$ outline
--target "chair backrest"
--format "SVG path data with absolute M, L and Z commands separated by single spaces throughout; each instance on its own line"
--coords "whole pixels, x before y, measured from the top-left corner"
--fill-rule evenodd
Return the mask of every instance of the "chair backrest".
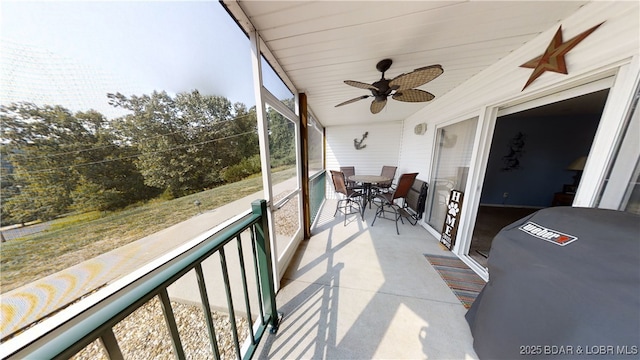
M 405 173 L 400 176 L 396 189 L 393 194 L 392 200 L 406 197 L 412 185 L 418 174 L 419 173 Z
M 383 176 L 391 179 L 392 182 L 394 178 L 397 168 L 398 167 L 392 166 L 383 166 L 381 172 L 381 176 Z
M 331 170 L 331 174 L 334 187 L 336 192 L 342 194 L 347 195 L 347 191 L 344 176 L 344 174 L 340 171 Z
M 349 167 L 340 167 L 340 171 L 344 174 L 345 179 L 348 179 L 350 176 L 355 175 L 355 167 L 351 166 Z
M 422 218 L 422 215 L 425 209 L 427 193 L 428 191 L 428 183 L 425 182 L 416 178 L 407 195 L 405 198 L 405 202 L 407 207 L 413 210 L 416 214 L 415 218 L 418 219 Z

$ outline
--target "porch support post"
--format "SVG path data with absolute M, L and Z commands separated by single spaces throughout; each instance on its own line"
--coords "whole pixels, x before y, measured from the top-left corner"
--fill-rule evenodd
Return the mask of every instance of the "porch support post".
M 301 170 L 301 188 L 303 201 L 302 202 L 304 239 L 308 239 L 311 237 L 311 233 L 310 229 L 311 225 L 310 200 L 309 179 L 309 173 L 308 138 L 308 118 L 307 99 L 305 93 L 299 93 L 298 97 L 299 101 L 300 136 L 301 145 L 300 148 Z
M 271 242 L 269 238 L 269 222 L 267 216 L 267 206 L 264 200 L 259 200 L 252 202 L 252 212 L 255 214 L 261 214 L 261 220 L 256 225 L 255 237 L 258 262 L 259 282 L 261 287 L 263 306 L 265 313 L 267 322 L 271 325 L 271 332 L 274 333 L 277 331 L 279 323 L 279 316 L 276 306 L 275 291 L 273 272 L 273 266 L 270 254 L 272 254 L 270 247 Z
M 259 44 L 259 34 L 253 30 L 250 34 L 254 83 L 254 89 L 256 104 L 256 112 L 261 160 L 263 187 L 265 198 L 269 204 L 272 199 L 271 181 L 270 160 L 268 125 L 268 121 L 265 107 L 265 103 L 262 91 L 262 77 L 261 60 Z

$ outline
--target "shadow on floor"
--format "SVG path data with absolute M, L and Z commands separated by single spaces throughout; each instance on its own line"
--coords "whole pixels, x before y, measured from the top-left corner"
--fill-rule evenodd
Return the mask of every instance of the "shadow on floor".
M 365 359 L 382 358 L 477 358 L 472 346 L 472 340 L 464 315 L 466 311 L 435 270 L 423 256 L 427 253 L 454 256 L 440 247 L 438 241 L 419 225 L 400 224 L 400 235 L 396 234 L 395 223 L 390 221 L 371 224 L 375 211 L 366 210 L 364 222 L 357 216 L 348 219 L 345 227 L 343 215 L 334 216 L 335 204 L 329 201 L 321 211 L 321 217 L 313 230 L 312 239 L 302 242 L 285 274 L 277 298 L 278 310 L 285 314 L 277 334 L 265 336 L 255 354 L 260 358 Z

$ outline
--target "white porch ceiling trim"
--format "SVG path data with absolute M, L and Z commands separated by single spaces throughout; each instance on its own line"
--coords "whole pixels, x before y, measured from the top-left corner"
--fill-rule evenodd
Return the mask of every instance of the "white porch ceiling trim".
M 390 99 L 383 111 L 375 115 L 369 112 L 370 98 L 336 108 L 336 104 L 361 95 L 369 95 L 369 91 L 344 84 L 344 79 L 370 83 L 379 80 L 381 75 L 375 68 L 377 61 L 390 57 L 394 62 L 385 77 L 389 79 L 423 66 L 442 64 L 445 74 L 418 88 L 432 93 L 439 98 L 549 29 L 559 25 L 563 20 L 589 1 L 247 1 L 223 0 L 224 4 L 246 33 L 256 28 L 261 37 L 264 55 L 292 91 L 305 93 L 317 119 L 327 126 L 396 121 L 402 121 L 431 103 L 405 103 Z

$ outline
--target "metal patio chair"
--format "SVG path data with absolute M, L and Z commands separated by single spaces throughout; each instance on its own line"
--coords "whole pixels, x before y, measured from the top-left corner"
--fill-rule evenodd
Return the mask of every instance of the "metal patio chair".
M 380 175 L 391 179 L 390 181 L 383 183 L 378 183 L 375 188 L 378 194 L 379 193 L 388 193 L 391 189 L 394 177 L 397 170 L 397 166 L 383 166 Z
M 353 166 L 348 166 L 346 167 L 340 167 L 340 171 L 344 174 L 345 182 L 347 188 L 351 188 L 355 189 L 359 187 L 357 183 L 353 181 L 350 181 L 349 178 L 350 176 L 355 175 L 355 167 Z
M 339 199 L 334 214 L 334 218 L 339 211 L 345 215 L 344 225 L 346 226 L 347 215 L 358 213 L 361 215 L 361 219 L 364 220 L 363 215 L 363 209 L 362 202 L 363 193 L 351 188 L 347 188 L 344 175 L 341 171 L 337 171 L 331 170 L 331 174 L 333 183 L 336 193 L 342 194 L 346 198 Z
M 394 191 L 385 193 L 380 193 L 376 195 L 376 200 L 379 200 L 378 208 L 374 217 L 374 219 L 371 225 L 373 226 L 378 217 L 396 221 L 395 222 L 397 234 L 399 235 L 399 231 L 397 223 L 399 219 L 403 224 L 401 209 L 402 211 L 402 206 L 396 203 L 396 200 L 405 200 L 418 173 L 405 173 L 400 176 L 398 183 Z M 389 218 L 385 216 L 388 213 L 393 214 L 393 218 Z
M 422 217 L 425 209 L 428 190 L 428 183 L 416 178 L 413 183 L 407 195 L 402 202 L 402 206 L 400 213 L 403 217 L 407 218 L 410 223 L 415 226 Z

